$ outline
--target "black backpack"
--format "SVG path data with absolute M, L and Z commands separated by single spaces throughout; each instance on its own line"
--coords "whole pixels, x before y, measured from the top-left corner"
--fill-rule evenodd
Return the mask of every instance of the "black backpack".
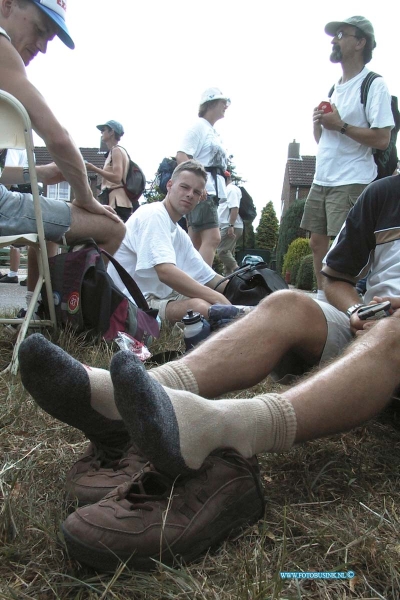
M 129 162 L 128 173 L 127 171 L 126 182 L 122 181 L 122 186 L 132 205 L 135 210 L 140 205 L 138 201 L 142 194 L 145 189 L 146 183 L 146 178 L 143 172 L 139 166 L 131 159 L 126 149 L 121 146 L 118 147 L 124 149 L 128 157 Z
M 257 215 L 257 211 L 252 198 L 245 188 L 239 185 L 239 189 L 241 190 L 242 196 L 239 207 L 239 215 L 244 221 L 251 222 L 255 219 Z
M 265 262 L 260 262 L 255 264 L 247 265 L 235 271 L 218 282 L 214 289 L 218 291 L 218 287 L 224 282 L 229 281 L 222 294 L 234 305 L 256 306 L 264 298 L 274 292 L 283 289 L 288 289 L 288 285 L 278 273 L 268 268 Z
M 373 149 L 373 155 L 378 170 L 376 179 L 380 179 L 392 175 L 397 167 L 398 159 L 396 144 L 397 138 L 397 134 L 400 128 L 400 113 L 398 107 L 398 100 L 396 96 L 391 96 L 391 108 L 393 117 L 395 124 L 391 131 L 389 145 L 385 150 Z M 369 90 L 373 81 L 381 75 L 371 71 L 367 75 L 362 82 L 360 92 L 360 100 L 365 110 L 369 91 Z M 329 92 L 328 97 L 332 96 L 335 86 L 333 86 Z
M 159 189 L 160 192 L 166 195 L 167 193 L 167 189 L 166 184 L 171 178 L 173 172 L 177 166 L 177 162 L 175 158 L 171 157 L 165 157 L 161 162 L 158 168 L 156 175 L 156 185 Z

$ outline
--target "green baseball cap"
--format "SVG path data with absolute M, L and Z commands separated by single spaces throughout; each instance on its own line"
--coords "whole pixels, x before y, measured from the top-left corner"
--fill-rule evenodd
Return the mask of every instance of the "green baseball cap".
M 373 40 L 375 47 L 376 45 L 374 30 L 372 24 L 369 20 L 362 16 L 354 16 L 349 18 L 342 21 L 334 22 L 329 22 L 325 27 L 325 33 L 333 37 L 342 25 L 348 25 L 356 27 L 362 31 L 365 35 Z

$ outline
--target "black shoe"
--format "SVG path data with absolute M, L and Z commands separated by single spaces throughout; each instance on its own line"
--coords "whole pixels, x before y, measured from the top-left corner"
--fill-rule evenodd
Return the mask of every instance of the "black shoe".
M 18 276 L 12 276 L 6 275 L 0 278 L 0 283 L 18 283 Z
M 20 281 L 20 286 L 25 286 L 26 288 L 27 284 L 27 278 L 24 278 L 26 279 Z

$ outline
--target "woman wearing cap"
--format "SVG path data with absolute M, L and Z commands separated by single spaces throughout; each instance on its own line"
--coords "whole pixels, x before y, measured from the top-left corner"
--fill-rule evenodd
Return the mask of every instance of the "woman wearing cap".
M 129 164 L 129 159 L 126 150 L 118 145 L 119 142 L 124 133 L 123 127 L 118 121 L 111 120 L 106 123 L 96 126 L 101 132 L 101 141 L 107 146 L 108 151 L 103 170 L 90 163 L 86 162 L 86 167 L 88 171 L 93 171 L 102 176 L 101 188 L 101 192 L 98 199 L 104 204 L 110 205 L 116 212 L 122 221 L 126 222 L 133 212 L 132 204 L 126 193 L 122 182 L 126 180 Z
M 226 188 L 224 174 L 227 164 L 227 156 L 219 135 L 214 128 L 214 124 L 224 117 L 226 109 L 230 104 L 230 100 L 217 88 L 209 88 L 202 95 L 198 114 L 199 118 L 195 124 L 186 134 L 179 148 L 176 158 L 178 164 L 192 158 L 198 160 L 205 168 L 208 173 L 208 180 L 206 186 L 207 197 L 187 216 L 188 224 L 188 231 L 194 246 L 200 253 L 207 264 L 212 265 L 216 249 L 221 241 L 217 208 L 220 199 L 226 199 Z

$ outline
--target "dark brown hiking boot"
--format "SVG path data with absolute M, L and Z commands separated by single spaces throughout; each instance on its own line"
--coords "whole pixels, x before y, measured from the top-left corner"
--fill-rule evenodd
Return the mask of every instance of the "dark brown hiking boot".
M 86 450 L 80 458 L 72 467 L 66 475 L 66 501 L 78 501 L 79 506 L 96 503 L 118 486 L 131 480 L 132 476 L 143 468 L 147 461 L 139 452 L 137 448 L 132 445 L 124 450 L 110 448 L 90 442 Z
M 121 561 L 136 569 L 151 569 L 156 567 L 156 560 L 171 565 L 176 561 L 188 563 L 196 558 L 210 547 L 222 541 L 232 532 L 260 518 L 264 510 L 263 493 L 256 456 L 248 461 L 233 449 L 222 449 L 211 454 L 195 476 L 180 477 L 175 480 L 157 471 L 149 464 L 129 482 L 119 487 L 98 503 L 78 509 L 66 519 L 62 527 L 69 554 L 81 562 L 101 571 L 113 571 Z

